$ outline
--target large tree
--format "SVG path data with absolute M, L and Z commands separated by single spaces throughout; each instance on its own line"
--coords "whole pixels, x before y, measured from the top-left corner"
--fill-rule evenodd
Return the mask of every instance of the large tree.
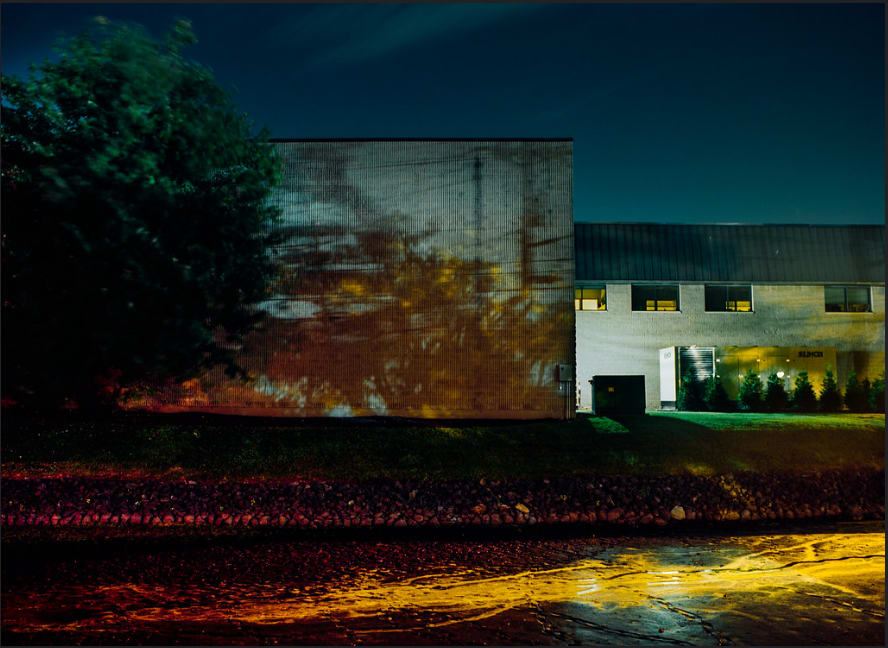
M 265 131 L 257 134 L 207 68 L 183 57 L 182 48 L 196 41 L 187 21 L 177 21 L 161 43 L 140 28 L 110 24 L 99 18 L 88 32 L 59 44 L 59 60 L 32 67 L 27 79 L 3 76 L 2 141 L 3 394 L 16 400 L 54 406 L 70 398 L 86 408 L 115 399 L 122 387 L 190 378 L 209 366 L 222 364 L 232 373 L 239 372 L 232 351 L 261 320 L 261 312 L 249 306 L 263 298 L 277 270 L 268 253 L 279 212 L 267 199 L 279 176 L 279 163 Z

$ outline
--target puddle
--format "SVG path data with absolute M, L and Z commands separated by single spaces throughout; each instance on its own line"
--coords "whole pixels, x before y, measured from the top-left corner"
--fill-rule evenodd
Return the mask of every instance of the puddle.
M 764 643 L 882 644 L 884 623 L 884 536 L 883 532 L 670 539 L 640 538 L 612 540 L 606 545 L 599 540 L 395 543 L 290 546 L 274 542 L 228 553 L 204 550 L 183 554 L 170 550 L 151 555 L 75 561 L 67 580 L 44 587 L 51 574 L 41 575 L 42 588 L 26 582 L 3 583 L 3 637 L 18 643 L 43 643 L 49 638 L 134 643 L 153 636 L 163 643 L 190 636 L 186 643 L 528 643 L 681 644 Z

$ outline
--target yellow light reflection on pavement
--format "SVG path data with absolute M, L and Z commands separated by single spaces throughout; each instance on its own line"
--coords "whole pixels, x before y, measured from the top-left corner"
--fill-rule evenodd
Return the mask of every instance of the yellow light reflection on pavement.
M 237 623 L 261 626 L 336 622 L 359 636 L 468 624 L 516 609 L 551 609 L 557 617 L 565 604 L 586 611 L 587 618 L 630 608 L 659 610 L 653 633 L 664 624 L 662 614 L 674 616 L 676 632 L 692 622 L 711 626 L 713 618 L 756 626 L 772 618 L 792 617 L 802 600 L 840 610 L 851 621 L 874 623 L 884 619 L 884 535 L 877 533 L 753 536 L 661 545 L 610 549 L 561 567 L 482 576 L 473 569 L 444 570 L 408 578 L 390 580 L 371 569 L 307 591 L 270 584 L 229 584 L 202 598 L 192 590 L 131 584 L 106 586 L 81 595 L 79 605 L 114 606 L 116 613 L 65 622 L 40 621 L 36 611 L 50 602 L 39 597 L 60 596 L 60 592 L 32 596 L 15 607 L 5 606 L 4 626 L 34 630 L 103 632 L 121 626 L 139 628 L 161 623 Z

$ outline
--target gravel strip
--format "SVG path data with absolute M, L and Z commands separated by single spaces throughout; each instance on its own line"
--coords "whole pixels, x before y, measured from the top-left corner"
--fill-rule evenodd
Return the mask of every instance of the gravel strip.
M 564 523 L 620 524 L 629 526 L 679 524 L 684 521 L 759 520 L 818 518 L 845 519 L 880 519 L 884 517 L 884 470 L 840 470 L 805 474 L 769 474 L 742 472 L 711 477 L 687 475 L 662 477 L 611 476 L 525 480 L 431 483 L 388 481 L 355 483 L 312 481 L 276 482 L 198 482 L 184 479 L 174 480 L 77 477 L 2 478 L 2 525 L 170 525 L 265 526 L 317 528 L 334 527 L 404 527 L 458 525 L 501 526 Z

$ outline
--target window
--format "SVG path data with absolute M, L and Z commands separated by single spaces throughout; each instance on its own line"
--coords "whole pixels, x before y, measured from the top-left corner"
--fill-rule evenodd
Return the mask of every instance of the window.
M 632 311 L 675 311 L 679 310 L 679 285 L 633 285 L 631 289 L 632 291 Z
M 709 312 L 752 312 L 752 292 L 751 285 L 705 285 L 705 310 Z
M 825 308 L 826 312 L 871 312 L 870 288 L 866 286 L 825 286 Z
M 593 287 L 584 287 L 575 289 L 575 310 L 606 310 L 606 291 L 605 286 L 595 286 Z

